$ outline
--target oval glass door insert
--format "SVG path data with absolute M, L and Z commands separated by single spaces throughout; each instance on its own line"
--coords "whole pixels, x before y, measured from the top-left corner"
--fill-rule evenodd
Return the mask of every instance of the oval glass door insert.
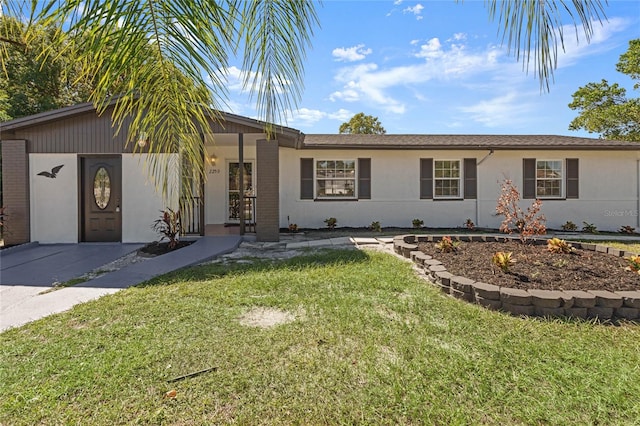
M 108 171 L 104 167 L 100 167 L 96 172 L 94 179 L 94 196 L 96 205 L 102 210 L 106 208 L 109 203 L 110 195 L 110 177 Z

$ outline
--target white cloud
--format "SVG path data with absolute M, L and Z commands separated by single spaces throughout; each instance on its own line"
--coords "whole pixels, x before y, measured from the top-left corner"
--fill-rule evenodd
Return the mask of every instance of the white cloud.
M 527 98 L 531 99 L 536 94 L 532 93 L 523 94 L 512 90 L 504 95 L 481 101 L 472 105 L 457 108 L 462 112 L 469 115 L 472 120 L 483 125 L 483 126 L 492 128 L 513 126 L 515 124 L 524 122 L 534 108 L 533 104 L 526 101 Z
M 256 79 L 257 73 L 252 71 L 249 72 L 248 86 L 244 88 L 244 82 L 247 76 L 247 71 L 239 69 L 235 66 L 230 67 L 225 69 L 223 73 L 223 78 L 226 77 L 226 86 L 228 90 L 238 92 L 251 92 L 254 80 L 259 87 L 262 83 L 260 78 Z M 283 94 L 290 82 L 286 80 L 278 81 L 274 80 L 273 85 L 276 89 L 277 93 Z
M 463 41 L 467 39 L 467 34 L 463 33 L 455 33 L 450 41 L 451 40 L 459 41 Z
M 432 80 L 450 81 L 463 80 L 472 75 L 489 71 L 504 70 L 508 67 L 498 65 L 501 53 L 493 47 L 489 47 L 479 52 L 469 52 L 462 46 L 454 45 L 444 48 L 438 39 L 434 38 L 420 47 L 420 51 L 413 56 L 423 58 L 425 62 L 380 69 L 376 63 L 362 63 L 357 65 L 344 67 L 335 74 L 335 80 L 343 85 L 343 89 L 332 93 L 329 98 L 333 101 L 340 100 L 350 102 L 366 102 L 391 113 L 401 114 L 405 112 L 407 108 L 404 102 L 397 99 L 394 94 L 394 90 L 423 85 Z
M 311 125 L 325 119 L 328 119 L 342 122 L 346 121 L 354 115 L 351 111 L 342 108 L 334 112 L 327 112 L 315 109 L 300 108 L 294 111 L 288 111 L 287 115 L 292 123 L 301 123 L 307 125 Z
M 439 57 L 443 55 L 442 47 L 438 38 L 431 38 L 427 43 L 420 46 L 420 51 L 414 56 L 422 58 L 435 58 Z
M 612 38 L 613 34 L 620 32 L 627 28 L 630 24 L 627 20 L 620 18 L 611 18 L 602 24 L 598 21 L 592 22 L 592 26 L 593 32 L 589 43 L 587 43 L 582 26 L 575 28 L 571 25 L 567 25 L 563 26 L 564 42 L 564 52 L 561 46 L 558 47 L 558 68 L 570 66 L 576 63 L 580 58 L 593 55 L 598 54 L 610 48 L 606 42 Z M 576 39 L 576 31 L 579 36 L 579 40 Z
M 353 89 L 347 88 L 346 90 L 333 92 L 329 97 L 330 100 L 333 101 L 341 100 L 349 102 L 354 102 L 359 100 L 360 96 L 358 91 Z M 354 86 L 355 86 L 355 82 L 349 82 Z
M 403 0 L 394 0 L 393 4 L 395 5 L 399 5 L 401 4 Z
M 346 48 L 337 48 L 332 51 L 332 55 L 333 55 L 336 61 L 351 62 L 358 61 L 364 59 L 368 55 L 372 53 L 372 50 L 368 48 L 366 50 L 363 43 L 355 46 Z
M 419 20 L 423 19 L 422 12 L 424 8 L 420 3 L 419 3 L 414 6 L 403 9 L 403 13 L 410 13 L 416 16 L 416 19 Z

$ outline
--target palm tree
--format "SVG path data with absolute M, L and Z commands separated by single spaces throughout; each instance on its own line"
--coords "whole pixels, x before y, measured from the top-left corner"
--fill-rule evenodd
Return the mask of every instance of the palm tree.
M 3 15 L 65 29 L 51 45 L 43 47 L 43 54 L 59 54 L 61 49 L 71 49 L 86 75 L 96 78 L 96 85 L 90 99 L 101 113 L 114 102 L 113 120 L 118 129 L 128 123 L 128 142 L 133 143 L 139 134 L 147 134 L 150 152 L 179 152 L 193 165 L 201 165 L 202 140 L 197 134 L 208 127 L 207 118 L 224 107 L 227 100 L 226 73 L 230 58 L 237 55 L 243 58 L 244 83 L 256 101 L 259 118 L 268 123 L 284 123 L 284 113 L 297 105 L 302 93 L 305 54 L 318 21 L 314 2 L 309 0 L 49 0 L 0 0 Z M 532 58 L 542 85 L 547 88 L 555 66 L 558 46 L 563 44 L 562 18 L 569 15 L 577 32 L 580 26 L 588 40 L 592 32 L 592 20 L 605 17 L 600 0 L 486 0 L 490 17 L 499 21 L 501 38 L 527 69 Z M 153 156 L 152 172 L 166 193 L 169 162 L 162 160 L 167 156 Z M 0 33 L 0 63 L 4 65 L 3 52 L 7 43 L 30 43 L 29 25 L 25 33 Z M 268 124 L 264 130 L 270 136 L 274 129 Z M 196 174 L 203 175 L 203 169 L 197 169 Z

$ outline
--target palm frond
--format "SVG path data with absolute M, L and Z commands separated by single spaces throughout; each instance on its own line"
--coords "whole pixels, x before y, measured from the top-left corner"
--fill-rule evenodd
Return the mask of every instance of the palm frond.
M 528 71 L 532 61 L 534 70 L 539 78 L 542 89 L 549 90 L 549 82 L 553 80 L 553 72 L 557 68 L 558 54 L 558 46 L 564 50 L 564 37 L 563 21 L 568 18 L 574 26 L 576 39 L 579 40 L 580 34 L 584 35 L 586 42 L 589 42 L 593 33 L 593 25 L 606 19 L 603 6 L 601 0 L 485 0 L 490 19 L 498 19 L 499 25 L 499 32 L 510 53 L 514 53 L 518 61 L 522 61 L 524 69 Z

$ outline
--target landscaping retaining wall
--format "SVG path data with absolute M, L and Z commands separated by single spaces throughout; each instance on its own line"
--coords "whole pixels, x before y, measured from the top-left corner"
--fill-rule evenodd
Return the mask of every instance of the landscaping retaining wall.
M 504 311 L 516 316 L 569 317 L 585 319 L 596 318 L 603 320 L 615 320 L 620 319 L 640 321 L 640 291 L 615 291 L 591 290 L 587 291 L 577 290 L 562 291 L 554 290 L 525 290 L 498 286 L 480 282 L 448 272 L 441 262 L 418 250 L 418 243 L 435 242 L 441 240 L 443 236 L 433 235 L 406 235 L 394 237 L 394 251 L 423 267 L 427 277 L 445 293 L 459 299 L 478 304 L 490 309 Z M 582 249 L 607 253 L 613 256 L 628 256 L 636 254 L 605 246 L 591 243 L 570 242 L 574 247 Z M 450 236 L 460 241 L 499 242 L 510 237 L 501 237 L 474 235 Z M 537 243 L 546 243 L 546 240 L 538 240 Z

